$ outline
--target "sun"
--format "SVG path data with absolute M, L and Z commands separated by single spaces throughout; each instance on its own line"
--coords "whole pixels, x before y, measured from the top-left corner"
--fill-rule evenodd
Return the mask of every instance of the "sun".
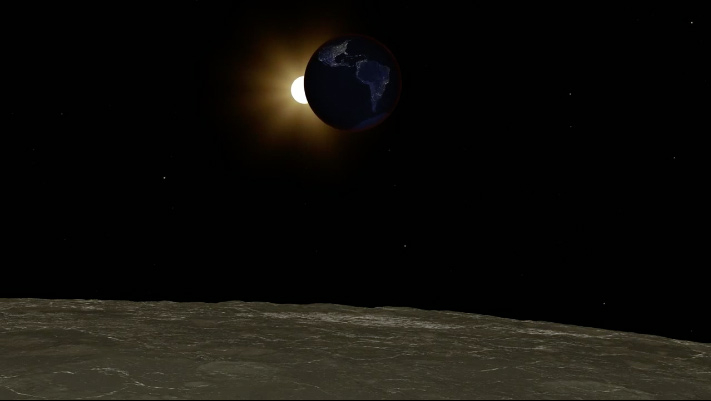
M 263 146 L 265 152 L 278 148 L 303 149 L 309 152 L 329 157 L 336 156 L 334 152 L 339 145 L 340 132 L 321 121 L 308 105 L 304 89 L 305 73 L 306 67 L 313 54 L 325 41 L 340 34 L 340 30 L 325 26 L 315 27 L 311 26 L 291 33 L 280 33 L 277 29 L 255 34 L 247 50 L 235 56 L 232 62 L 224 63 L 230 84 L 227 89 L 230 98 L 225 104 L 224 115 L 226 119 L 235 121 L 241 129 L 235 131 L 234 135 L 252 136 Z
M 304 85 L 304 76 L 300 76 L 292 83 L 291 88 L 291 93 L 294 100 L 301 104 L 308 104 L 308 102 L 305 94 Z

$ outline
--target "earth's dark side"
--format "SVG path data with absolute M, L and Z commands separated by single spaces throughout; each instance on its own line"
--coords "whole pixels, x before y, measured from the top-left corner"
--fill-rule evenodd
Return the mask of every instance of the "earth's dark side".
M 382 122 L 392 113 L 399 99 L 401 88 L 401 74 L 396 59 L 386 47 L 375 39 L 361 35 L 346 35 L 331 39 L 319 47 L 312 56 L 307 66 L 304 78 L 304 88 L 308 103 L 316 115 L 327 124 L 340 130 L 358 131 L 374 127 Z

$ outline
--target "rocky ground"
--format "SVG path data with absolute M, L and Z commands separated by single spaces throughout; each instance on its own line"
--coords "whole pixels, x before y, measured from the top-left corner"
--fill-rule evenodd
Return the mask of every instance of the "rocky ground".
M 711 399 L 711 345 L 651 336 L 542 322 L 520 321 L 473 314 L 403 308 L 361 308 L 330 304 L 296 305 L 246 302 L 204 303 L 143 302 L 76 300 L 0 299 L 0 399 Z

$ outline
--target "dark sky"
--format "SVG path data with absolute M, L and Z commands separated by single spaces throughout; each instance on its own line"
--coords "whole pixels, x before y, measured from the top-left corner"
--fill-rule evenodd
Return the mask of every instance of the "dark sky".
M 175 2 L 139 6 L 122 3 L 2 5 L 4 86 L 3 136 L 12 143 L 4 188 L 7 245 L 0 296 L 221 301 L 332 302 L 368 306 L 394 305 L 454 310 L 650 333 L 711 342 L 711 333 L 705 326 L 707 302 L 707 184 L 701 138 L 709 133 L 709 17 L 693 9 L 489 7 L 452 3 L 336 2 L 339 6 L 303 2 L 287 8 L 274 2 Z M 329 132 L 331 149 L 316 152 L 312 126 L 289 122 L 278 107 L 249 109 L 274 94 L 254 90 L 269 72 L 270 53 L 295 48 L 325 31 L 371 35 L 390 48 L 403 73 L 403 92 L 395 112 L 380 126 L 362 133 Z

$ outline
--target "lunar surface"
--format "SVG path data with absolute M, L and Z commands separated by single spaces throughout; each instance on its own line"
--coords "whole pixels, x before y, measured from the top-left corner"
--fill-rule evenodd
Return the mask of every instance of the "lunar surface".
M 542 322 L 522 321 L 473 314 L 394 307 L 364 308 L 327 304 L 295 305 L 247 302 L 196 303 L 15 299 L 0 299 L 0 399 L 517 399 L 711 399 L 711 345 L 651 336 Z

